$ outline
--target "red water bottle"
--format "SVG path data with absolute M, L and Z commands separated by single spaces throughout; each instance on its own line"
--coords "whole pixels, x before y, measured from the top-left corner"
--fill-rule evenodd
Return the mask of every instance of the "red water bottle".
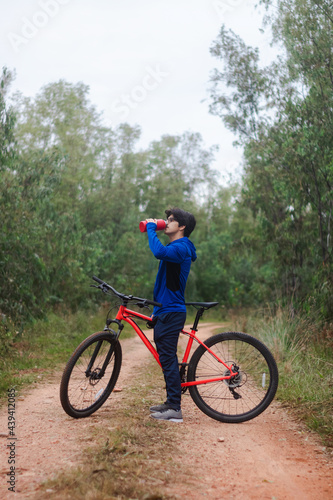
M 156 222 L 157 225 L 156 230 L 164 230 L 166 227 L 166 221 L 162 219 L 157 219 Z M 147 231 L 146 224 L 147 226 L 147 222 L 145 221 L 141 221 L 139 224 L 139 228 L 141 232 L 145 232 Z

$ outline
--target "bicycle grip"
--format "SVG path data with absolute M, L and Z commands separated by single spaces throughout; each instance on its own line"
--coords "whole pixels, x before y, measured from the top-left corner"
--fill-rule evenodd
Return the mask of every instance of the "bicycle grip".
M 102 280 L 95 276 L 93 276 L 92 279 L 100 284 L 103 284 L 104 282 Z
M 159 307 L 162 307 L 163 305 L 163 304 L 153 301 L 151 301 L 147 299 L 146 298 L 146 302 L 147 304 Z

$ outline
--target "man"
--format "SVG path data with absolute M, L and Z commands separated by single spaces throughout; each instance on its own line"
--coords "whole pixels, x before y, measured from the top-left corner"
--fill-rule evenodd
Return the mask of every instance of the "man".
M 195 227 L 196 221 L 193 214 L 177 208 L 165 211 L 167 218 L 167 224 L 164 232 L 170 239 L 169 245 L 163 246 L 156 234 L 156 224 L 155 219 L 147 219 L 147 230 L 150 249 L 154 255 L 160 262 L 154 289 L 154 300 L 162 304 L 160 308 L 154 307 L 153 317 L 154 321 L 154 340 L 161 364 L 166 384 L 167 399 L 163 404 L 150 407 L 151 415 L 154 419 L 178 422 L 182 422 L 181 399 L 181 385 L 177 354 L 177 349 L 179 334 L 184 326 L 186 318 L 186 309 L 184 295 L 187 280 L 192 262 L 196 259 L 196 250 L 193 244 L 188 238 Z

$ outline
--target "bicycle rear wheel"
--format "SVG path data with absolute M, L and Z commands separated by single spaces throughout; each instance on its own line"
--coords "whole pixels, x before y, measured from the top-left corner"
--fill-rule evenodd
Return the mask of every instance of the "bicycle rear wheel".
M 211 337 L 205 341 L 205 345 L 235 372 L 239 374 L 231 379 L 197 385 L 189 387 L 191 397 L 200 410 L 212 418 L 227 423 L 240 423 L 254 418 L 264 411 L 272 401 L 276 393 L 278 385 L 278 371 L 276 363 L 272 355 L 265 345 L 255 338 L 247 334 L 235 332 L 226 332 Z M 229 376 L 231 372 L 210 353 L 203 346 L 199 346 L 194 353 L 189 364 L 187 381 L 197 381 L 225 376 Z
M 91 335 L 80 344 L 69 360 L 65 368 L 60 385 L 60 398 L 63 409 L 70 417 L 79 418 L 87 417 L 100 408 L 109 396 L 115 385 L 119 375 L 122 359 L 122 353 L 120 343 L 114 340 L 113 335 L 107 332 L 98 332 Z

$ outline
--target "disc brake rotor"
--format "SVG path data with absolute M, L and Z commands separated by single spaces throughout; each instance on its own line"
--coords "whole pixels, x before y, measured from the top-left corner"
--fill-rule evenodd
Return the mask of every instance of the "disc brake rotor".
M 231 389 L 233 389 L 242 386 L 246 381 L 246 377 L 244 373 L 240 371 L 239 371 L 238 367 L 234 364 L 232 364 L 232 372 L 228 369 L 224 372 L 223 376 L 230 376 L 233 371 L 233 373 L 238 372 L 237 375 L 236 375 L 229 379 L 224 380 L 223 382 Z

